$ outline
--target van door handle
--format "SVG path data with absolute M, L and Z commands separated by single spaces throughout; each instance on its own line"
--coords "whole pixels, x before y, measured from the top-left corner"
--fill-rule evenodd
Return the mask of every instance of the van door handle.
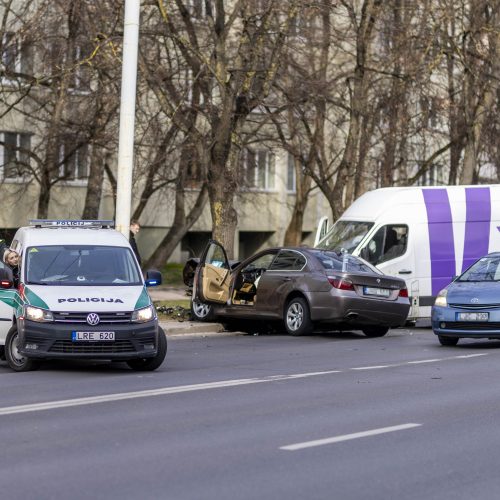
M 400 269 L 399 274 L 410 274 L 413 272 L 410 270 L 401 270 Z

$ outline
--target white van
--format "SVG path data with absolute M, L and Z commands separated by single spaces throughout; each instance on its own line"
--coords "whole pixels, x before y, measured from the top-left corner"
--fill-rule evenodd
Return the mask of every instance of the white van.
M 144 280 L 136 258 L 126 238 L 112 228 L 113 221 L 54 221 L 36 220 L 16 232 L 10 248 L 20 253 L 19 271 L 14 274 L 4 265 L 0 271 L 0 354 L 6 358 L 11 368 L 16 371 L 25 371 L 37 368 L 43 359 L 79 358 L 124 361 L 134 370 L 154 370 L 162 364 L 167 350 L 167 342 L 164 332 L 159 326 L 156 311 L 145 287 L 161 284 L 161 273 L 149 270 Z
M 365 193 L 352 204 L 331 228 L 327 228 L 328 222 L 325 217 L 320 221 L 315 242 L 315 247 L 345 251 L 360 256 L 375 265 L 383 272 L 406 280 L 412 306 L 408 320 L 430 318 L 431 308 L 438 293 L 477 259 L 487 253 L 500 250 L 500 185 L 424 187 L 394 187 L 378 189 Z

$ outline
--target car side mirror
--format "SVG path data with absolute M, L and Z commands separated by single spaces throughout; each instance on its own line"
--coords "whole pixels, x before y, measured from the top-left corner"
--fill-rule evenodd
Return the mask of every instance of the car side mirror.
M 148 270 L 146 274 L 146 278 L 145 283 L 147 287 L 156 286 L 160 285 L 162 282 L 162 276 L 160 272 L 155 270 Z
M 14 285 L 13 279 L 12 272 L 10 272 L 6 269 L 2 268 L 0 268 L 0 288 L 3 289 L 9 289 L 13 287 Z

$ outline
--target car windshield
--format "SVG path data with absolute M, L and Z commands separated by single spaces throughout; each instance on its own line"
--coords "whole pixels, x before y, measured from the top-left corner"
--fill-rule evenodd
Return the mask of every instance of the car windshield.
M 321 263 L 324 268 L 343 272 L 375 274 L 384 274 L 379 270 L 367 262 L 361 259 L 346 253 L 343 254 L 331 251 L 314 250 L 313 253 Z
M 476 262 L 459 277 L 456 281 L 465 282 L 463 281 L 473 282 L 500 281 L 500 256 L 493 257 L 485 257 Z
M 26 270 L 25 279 L 26 284 L 30 284 L 66 286 L 87 286 L 142 285 L 141 275 L 130 249 L 126 247 L 79 245 L 66 245 L 64 246 L 45 246 L 31 247 L 27 248 L 25 266 Z
M 330 230 L 318 244 L 317 248 L 328 250 L 334 250 L 338 252 L 343 252 L 352 253 L 366 235 L 373 225 L 374 223 L 354 221 L 347 221 L 339 220 L 334 224 Z

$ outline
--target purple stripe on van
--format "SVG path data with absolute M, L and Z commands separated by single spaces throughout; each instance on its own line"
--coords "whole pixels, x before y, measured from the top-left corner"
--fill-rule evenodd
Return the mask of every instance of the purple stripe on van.
M 491 199 L 489 186 L 481 188 L 465 188 L 466 200 L 466 213 L 465 236 L 463 260 L 462 270 L 464 270 L 479 258 L 488 253 L 490 233 L 491 207 Z
M 446 189 L 422 189 L 427 213 L 430 250 L 432 293 L 433 296 L 437 295 L 439 291 L 448 285 L 451 281 L 456 272 L 456 268 L 452 219 L 450 203 Z

